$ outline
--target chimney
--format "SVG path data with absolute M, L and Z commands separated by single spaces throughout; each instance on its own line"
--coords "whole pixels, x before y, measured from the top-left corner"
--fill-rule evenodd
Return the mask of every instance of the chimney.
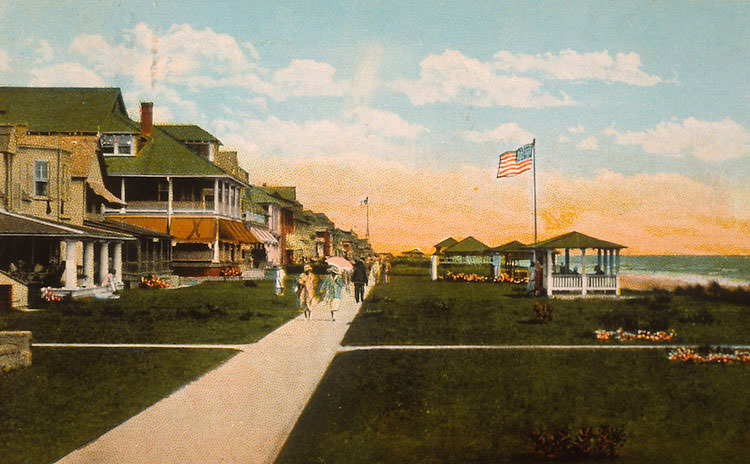
M 153 116 L 153 102 L 141 102 L 141 135 L 146 138 L 150 138 L 152 134 Z

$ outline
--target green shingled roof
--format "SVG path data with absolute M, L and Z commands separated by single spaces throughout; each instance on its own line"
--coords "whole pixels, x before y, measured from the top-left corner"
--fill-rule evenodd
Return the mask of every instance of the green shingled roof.
M 134 133 L 139 131 L 139 125 L 128 117 L 119 88 L 57 88 L 35 87 L 0 87 L 0 123 L 17 124 L 28 124 L 30 132 L 77 133 L 120 132 L 129 132 Z
M 486 251 L 489 247 L 471 236 L 469 236 L 461 241 L 449 247 L 444 250 L 446 254 L 478 253 L 482 253 Z
M 160 124 L 155 126 L 161 129 L 174 138 L 183 142 L 207 142 L 205 143 L 216 142 L 221 143 L 217 138 L 197 125 L 192 125 L 188 124 L 182 125 L 164 125 Z
M 434 245 L 434 248 L 438 249 L 450 247 L 458 243 L 458 241 L 452 237 L 450 237 Z
M 152 137 L 140 151 L 137 156 L 104 156 L 108 175 L 175 175 L 218 176 L 231 177 L 227 173 L 206 159 L 190 150 L 181 143 L 157 127 L 154 127 Z
M 588 236 L 578 232 L 573 231 L 553 238 L 535 243 L 529 246 L 530 248 L 541 249 L 562 249 L 566 248 L 571 249 L 615 249 L 626 248 L 625 246 Z
M 529 251 L 530 247 L 518 241 L 512 241 L 505 244 L 492 248 L 491 247 L 491 251 L 496 252 L 506 252 L 508 253 Z

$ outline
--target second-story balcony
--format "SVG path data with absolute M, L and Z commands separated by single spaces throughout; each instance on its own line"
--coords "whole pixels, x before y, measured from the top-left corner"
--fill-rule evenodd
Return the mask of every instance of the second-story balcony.
M 239 219 L 241 215 L 240 204 L 241 189 L 235 184 L 218 180 L 213 181 L 202 179 L 176 179 L 170 180 L 148 179 L 127 179 L 119 179 L 121 196 L 125 199 L 126 206 L 118 208 L 105 208 L 104 214 L 187 215 L 205 215 L 230 217 Z

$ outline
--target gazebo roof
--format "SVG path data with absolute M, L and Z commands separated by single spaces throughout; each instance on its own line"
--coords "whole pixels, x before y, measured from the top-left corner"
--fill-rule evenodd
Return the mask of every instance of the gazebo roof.
M 524 252 L 530 250 L 530 247 L 518 241 L 514 240 L 505 244 L 489 249 L 493 252 L 506 253 Z
M 537 242 L 529 245 L 529 248 L 536 249 L 618 249 L 627 248 L 626 246 L 588 236 L 578 232 L 574 231 L 546 240 Z
M 438 249 L 441 248 L 445 248 L 450 247 L 458 243 L 458 240 L 457 240 L 452 237 L 450 237 L 434 245 L 434 248 Z
M 445 253 L 451 254 L 472 253 L 482 253 L 488 250 L 489 247 L 471 236 L 469 236 L 463 240 L 445 249 Z

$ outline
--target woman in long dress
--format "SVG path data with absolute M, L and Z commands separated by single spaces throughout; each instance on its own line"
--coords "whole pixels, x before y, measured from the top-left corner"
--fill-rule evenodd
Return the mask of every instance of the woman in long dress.
M 297 287 L 296 291 L 298 300 L 298 304 L 300 311 L 303 311 L 306 319 L 310 319 L 312 305 L 314 297 L 315 281 L 315 277 L 312 271 L 312 267 L 309 265 L 305 265 L 303 272 L 297 279 Z
M 335 267 L 331 267 L 320 286 L 319 291 L 322 300 L 330 310 L 333 322 L 335 319 L 335 313 L 339 308 L 341 300 L 341 296 L 344 285 L 344 280 L 340 271 Z

